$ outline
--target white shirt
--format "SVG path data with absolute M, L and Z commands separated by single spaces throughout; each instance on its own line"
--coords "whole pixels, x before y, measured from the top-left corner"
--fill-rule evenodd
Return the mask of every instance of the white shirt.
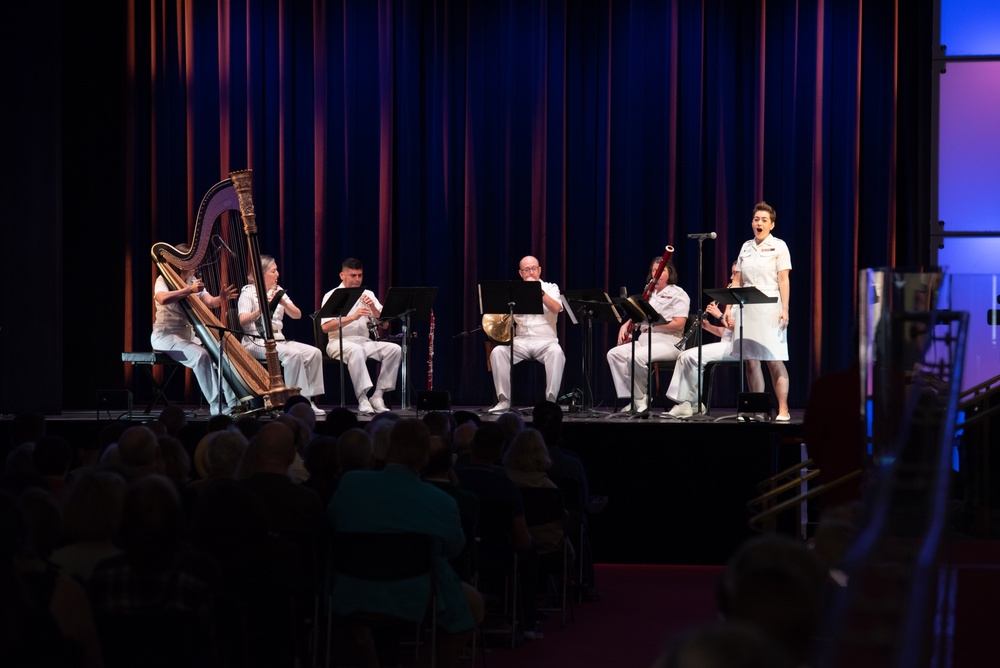
M 361 318 L 357 320 L 343 325 L 343 337 L 354 337 L 369 338 L 369 331 L 367 319 Z M 374 309 L 381 313 L 382 305 L 371 290 L 365 290 L 362 295 L 370 298 L 374 306 Z M 345 287 L 343 282 L 333 290 L 328 291 L 324 296 L 321 305 L 321 309 L 336 289 L 340 289 Z M 352 307 L 347 316 L 353 315 L 363 304 L 360 297 Z M 337 318 L 322 318 L 320 323 L 323 324 Z
M 557 338 L 557 329 L 558 311 L 553 311 L 543 302 L 543 314 L 514 314 L 514 319 L 517 325 L 516 337 L 529 336 L 548 338 Z M 540 281 L 543 292 L 559 302 L 561 294 L 556 284 L 543 281 Z

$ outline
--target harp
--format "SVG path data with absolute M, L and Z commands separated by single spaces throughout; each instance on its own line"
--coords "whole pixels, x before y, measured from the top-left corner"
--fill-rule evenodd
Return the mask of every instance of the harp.
M 239 286 L 250 280 L 256 287 L 259 303 L 268 304 L 261 267 L 255 215 L 252 199 L 252 174 L 250 170 L 230 172 L 230 178 L 214 185 L 202 199 L 188 250 L 182 250 L 160 241 L 151 247 L 151 255 L 159 271 L 171 288 L 177 290 L 187 286 L 179 272 L 193 269 L 198 270 L 206 288 L 211 294 L 220 294 L 222 286 L 230 284 Z M 262 318 L 266 367 L 245 349 L 240 340 L 238 316 L 228 303 L 222 305 L 219 315 L 194 294 L 180 302 L 197 334 L 241 403 L 249 410 L 271 410 L 281 406 L 291 396 L 298 394 L 299 387 L 287 388 L 284 383 L 270 318 Z

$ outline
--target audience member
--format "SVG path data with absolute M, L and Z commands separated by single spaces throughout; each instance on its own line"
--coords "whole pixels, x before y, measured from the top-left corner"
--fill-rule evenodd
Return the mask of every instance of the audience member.
M 429 459 L 423 470 L 424 480 L 445 492 L 455 500 L 458 507 L 462 526 L 466 539 L 466 544 L 461 553 L 450 562 L 462 581 L 472 582 L 474 576 L 475 550 L 475 536 L 480 510 L 479 497 L 467 490 L 462 489 L 453 467 L 454 459 L 451 447 L 447 440 L 436 436 L 432 436 Z
M 205 553 L 194 550 L 183 542 L 184 526 L 177 487 L 163 475 L 153 473 L 134 478 L 125 493 L 119 539 L 123 554 L 103 561 L 95 567 L 87 583 L 107 666 L 167 665 L 203 667 L 218 666 L 214 627 L 215 588 L 220 576 L 218 564 Z
M 163 462 L 156 435 L 149 427 L 142 425 L 127 428 L 119 438 L 117 444 L 118 461 L 124 468 L 129 479 L 152 473 L 162 473 Z
M 348 429 L 356 427 L 360 424 L 356 413 L 345 407 L 339 406 L 328 411 L 326 419 L 327 433 L 335 437 L 338 437 Z
M 28 530 L 23 516 L 13 498 L 0 490 L 0 655 L 4 666 L 11 668 L 32 668 L 43 666 L 98 668 L 104 665 L 91 607 L 84 589 L 79 583 L 60 575 L 55 568 L 28 554 Z
M 165 433 L 170 436 L 178 437 L 182 429 L 188 424 L 187 415 L 184 409 L 180 406 L 176 404 L 172 404 L 165 407 L 157 418 L 155 422 L 163 426 Z
M 45 435 L 38 440 L 32 454 L 32 462 L 36 472 L 44 479 L 45 486 L 54 496 L 60 504 L 65 497 L 69 470 L 72 457 L 72 448 L 69 442 L 65 438 L 55 435 Z
M 477 430 L 473 439 L 469 464 L 458 472 L 461 487 L 475 494 L 480 499 L 480 514 L 477 529 L 479 544 L 477 567 L 479 578 L 479 589 L 491 600 L 502 599 L 508 576 L 512 575 L 516 555 L 529 572 L 527 576 L 533 583 L 537 581 L 537 566 L 530 534 L 527 527 L 521 495 L 517 487 L 498 464 L 504 448 L 504 430 L 495 422 L 486 422 Z M 525 637 L 540 637 L 535 628 L 537 621 L 536 606 L 530 605 L 519 615 L 524 624 Z M 523 603 L 525 597 L 519 596 Z
M 83 473 L 70 490 L 64 506 L 62 533 L 65 544 L 54 551 L 51 556 L 51 562 L 58 567 L 60 573 L 85 585 L 95 566 L 105 559 L 120 554 L 122 550 L 113 542 L 118 535 L 127 483 L 122 476 L 115 472 L 96 469 Z
M 756 627 L 786 650 L 796 665 L 806 665 L 819 629 L 826 584 L 826 574 L 814 553 L 798 540 L 781 534 L 766 534 L 751 538 L 742 544 L 727 565 L 719 590 L 719 611 L 725 620 L 745 622 Z
M 671 640 L 664 652 L 651 668 L 792 668 L 796 665 L 782 648 L 758 629 L 750 624 L 731 622 L 718 623 L 687 630 Z
M 504 451 L 507 448 L 517 434 L 521 432 L 526 426 L 525 420 L 520 414 L 512 411 L 508 411 L 499 415 L 496 422 L 503 429 L 504 437 Z
M 333 493 L 339 474 L 339 470 L 337 462 L 337 453 L 338 439 L 334 437 L 325 435 L 317 435 L 312 438 L 307 446 L 303 461 L 304 466 L 310 476 L 302 484 L 317 492 L 325 509 Z
M 435 559 L 434 582 L 436 590 L 438 634 L 438 666 L 450 667 L 456 665 L 462 650 L 471 638 L 482 610 L 481 599 L 473 588 L 462 583 L 447 561 L 460 553 L 465 543 L 457 505 L 451 497 L 421 480 L 420 473 L 429 458 L 430 436 L 428 428 L 419 419 L 402 419 L 393 426 L 384 471 L 354 471 L 343 476 L 327 511 L 333 531 L 378 532 L 396 531 L 425 533 L 434 537 L 440 548 Z M 424 619 L 426 605 L 425 582 L 415 581 L 405 586 L 410 590 L 405 594 L 397 583 L 393 595 L 372 595 L 370 586 L 348 578 L 337 578 L 333 585 L 338 594 L 333 598 L 334 614 L 345 616 L 361 611 L 388 614 L 418 623 Z

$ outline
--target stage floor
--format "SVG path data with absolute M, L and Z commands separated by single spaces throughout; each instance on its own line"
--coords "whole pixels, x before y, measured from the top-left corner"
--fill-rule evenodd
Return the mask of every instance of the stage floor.
M 594 558 L 597 563 L 666 564 L 724 564 L 739 544 L 754 533 L 747 522 L 753 514 L 746 504 L 759 494 L 757 483 L 802 460 L 802 410 L 793 410 L 790 423 L 737 422 L 735 411 L 716 406 L 706 419 L 661 419 L 656 411 L 649 419 L 629 419 L 605 410 L 565 414 L 564 447 L 580 456 L 588 473 L 591 495 L 606 495 L 609 501 L 602 512 L 589 516 Z M 98 439 L 101 430 L 114 420 L 138 423 L 158 417 L 161 407 L 155 407 L 146 415 L 144 406 L 133 406 L 132 412 L 117 410 L 68 410 L 46 417 L 49 433 L 62 435 L 74 443 Z M 206 406 L 185 405 L 193 431 L 206 428 L 209 414 Z M 497 419 L 482 406 L 464 407 L 452 406 L 452 411 L 467 410 L 476 413 L 484 422 Z M 9 415 L 0 417 L 0 443 L 9 444 Z M 781 517 L 778 529 L 794 533 L 798 517 Z M 316 433 L 329 433 L 326 419 L 318 417 Z M 422 415 L 411 408 L 394 412 L 409 417 Z M 358 416 L 362 425 L 371 420 L 371 416 Z M 530 410 L 523 409 L 525 419 L 530 423 Z M 328 411 L 336 406 L 321 404 Z

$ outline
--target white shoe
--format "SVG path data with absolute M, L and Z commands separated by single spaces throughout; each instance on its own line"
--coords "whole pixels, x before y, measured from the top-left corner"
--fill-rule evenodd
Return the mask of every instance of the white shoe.
M 367 414 L 369 415 L 374 413 L 373 408 L 371 404 L 367 398 L 360 398 L 358 405 L 358 414 Z
M 326 416 L 326 411 L 317 406 L 310 398 L 310 404 L 314 412 L 317 417 L 322 417 Z
M 390 409 L 387 408 L 382 398 L 373 396 L 369 400 L 371 408 L 373 409 L 375 413 L 382 413 L 389 412 Z
M 502 399 L 494 406 L 488 410 L 488 413 L 495 414 L 504 413 L 510 410 L 510 403 L 507 399 Z
M 681 418 L 688 417 L 694 414 L 694 411 L 690 403 L 685 401 L 677 404 L 666 413 L 669 415 L 676 418 Z

